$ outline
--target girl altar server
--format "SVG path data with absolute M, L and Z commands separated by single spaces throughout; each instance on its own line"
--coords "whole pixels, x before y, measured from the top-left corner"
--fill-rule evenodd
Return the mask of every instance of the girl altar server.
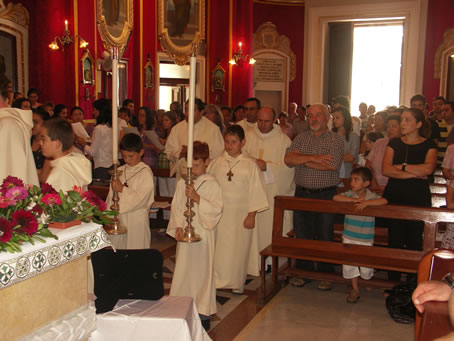
M 178 181 L 171 207 L 171 215 L 166 232 L 178 241 L 182 240 L 184 228 L 187 224 L 185 216 L 187 197 L 191 198 L 194 204 L 193 211 L 195 215 L 192 222 L 196 234 L 201 237 L 201 241 L 192 243 L 178 242 L 176 252 L 176 264 L 170 291 L 170 296 L 188 296 L 194 299 L 204 327 L 209 330 L 209 316 L 216 313 L 216 291 L 214 275 L 214 266 L 216 227 L 221 217 L 223 205 L 221 188 L 214 177 L 205 171 L 209 163 L 209 148 L 207 143 L 195 141 L 193 149 L 193 160 L 192 173 L 196 178 L 193 185 L 186 185 L 182 178 Z
M 261 173 L 254 159 L 244 156 L 241 151 L 245 143 L 245 137 L 244 130 L 238 125 L 233 125 L 226 129 L 224 136 L 225 144 L 225 153 L 211 162 L 209 169 L 209 173 L 215 176 L 222 189 L 223 194 L 224 208 L 222 216 L 218 226 L 218 233 L 216 241 L 215 266 L 216 288 L 230 288 L 235 293 L 242 293 L 247 275 L 248 263 L 253 234 L 251 230 L 255 228 L 256 213 L 269 208 Z

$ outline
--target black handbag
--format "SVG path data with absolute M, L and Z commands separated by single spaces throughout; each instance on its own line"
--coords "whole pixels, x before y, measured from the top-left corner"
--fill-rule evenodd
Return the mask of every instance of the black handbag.
M 412 294 L 416 287 L 416 281 L 411 281 L 404 283 L 400 283 L 392 288 L 393 289 L 384 291 L 390 295 L 386 299 L 386 306 L 389 313 L 391 317 L 395 322 L 405 324 L 409 324 L 414 322 L 415 318 L 416 310 L 411 298 Z
M 163 262 L 163 256 L 158 250 L 152 249 L 128 250 L 115 250 L 106 248 L 92 253 L 91 258 L 93 266 L 94 276 L 94 292 L 97 297 L 95 301 L 96 313 L 103 313 L 112 310 L 119 299 L 133 299 L 156 300 L 160 299 L 164 294 L 163 278 L 162 274 Z

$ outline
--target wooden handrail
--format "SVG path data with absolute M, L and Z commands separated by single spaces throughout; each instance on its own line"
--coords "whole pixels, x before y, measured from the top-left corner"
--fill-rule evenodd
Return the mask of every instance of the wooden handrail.
M 287 240 L 288 238 L 282 236 L 283 223 L 282 225 L 284 210 L 299 210 L 330 213 L 380 217 L 384 218 L 401 219 L 420 221 L 424 221 L 424 243 L 423 248 L 425 251 L 433 249 L 435 245 L 436 224 L 440 222 L 454 223 L 454 210 L 435 208 L 389 205 L 366 207 L 363 211 L 359 212 L 355 211 L 354 205 L 350 203 L 329 201 L 324 200 L 300 198 L 285 196 L 276 196 L 275 201 L 272 243 L 278 246 L 283 239 Z

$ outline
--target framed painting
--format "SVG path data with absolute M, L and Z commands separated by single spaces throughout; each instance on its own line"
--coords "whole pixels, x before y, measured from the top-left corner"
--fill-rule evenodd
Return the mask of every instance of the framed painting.
M 88 85 L 94 85 L 94 60 L 90 53 L 88 49 L 86 49 L 81 58 L 80 63 L 81 61 L 82 77 L 82 83 Z
M 0 30 L 0 78 L 7 77 L 12 84 L 13 85 L 13 89 L 17 91 L 19 87 L 18 86 L 17 60 L 16 37 L 12 35 L 7 32 Z
M 158 5 L 158 36 L 161 42 L 161 45 L 164 50 L 178 65 L 185 65 L 191 55 L 197 48 L 201 41 L 205 39 L 205 0 L 159 0 Z

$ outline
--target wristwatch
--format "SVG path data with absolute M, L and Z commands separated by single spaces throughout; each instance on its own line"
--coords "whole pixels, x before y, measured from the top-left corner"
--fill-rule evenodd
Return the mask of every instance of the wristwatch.
M 451 273 L 449 273 L 445 275 L 442 279 L 442 281 L 449 285 L 450 288 L 453 289 L 454 289 L 454 281 L 451 275 Z
M 405 171 L 407 163 L 405 161 L 402 165 L 402 171 L 406 172 Z

